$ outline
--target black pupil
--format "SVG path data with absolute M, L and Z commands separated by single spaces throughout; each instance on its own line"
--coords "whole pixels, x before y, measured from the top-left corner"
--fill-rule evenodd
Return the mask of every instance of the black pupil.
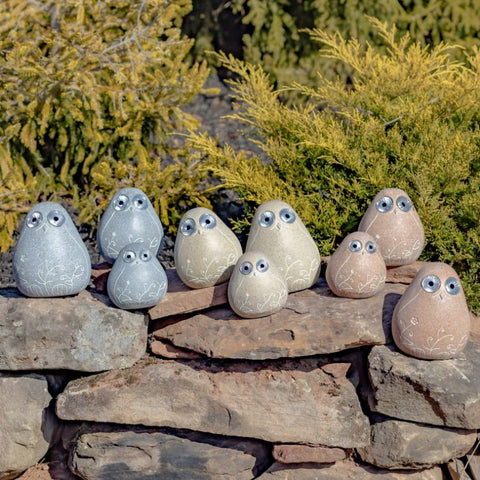
M 37 217 L 33 217 L 32 220 L 33 223 L 37 222 Z
M 433 281 L 429 281 L 429 286 L 432 287 L 434 286 L 434 282 Z
M 290 215 L 288 213 L 284 216 L 288 219 L 290 218 Z
M 449 288 L 453 290 L 455 287 L 455 286 L 452 282 L 449 286 Z
M 148 256 L 147 252 L 146 254 L 145 252 L 143 255 L 143 258 L 147 258 Z
M 59 217 L 56 216 L 52 219 L 56 222 L 59 220 Z
M 186 225 L 186 229 L 189 230 L 191 229 L 191 226 L 190 225 Z
M 119 200 L 119 205 L 123 205 L 124 203 L 124 201 L 123 200 Z
M 132 258 L 131 254 L 128 254 L 127 257 L 129 259 L 131 259 Z
M 141 205 L 142 205 L 143 201 L 142 200 L 138 200 L 138 204 Z
M 401 205 L 404 209 L 406 205 L 405 202 L 401 202 Z
M 265 221 L 268 223 L 270 221 L 270 217 L 266 216 L 268 217 L 265 217 Z
M 385 202 L 383 202 L 382 205 L 385 209 L 387 207 L 387 203 Z
M 260 268 L 263 269 L 264 268 L 264 264 L 262 264 L 264 263 L 260 264 Z
M 248 266 L 244 266 L 244 271 L 247 271 L 248 270 Z
M 207 224 L 207 225 L 211 223 L 210 219 L 206 219 L 205 223 Z

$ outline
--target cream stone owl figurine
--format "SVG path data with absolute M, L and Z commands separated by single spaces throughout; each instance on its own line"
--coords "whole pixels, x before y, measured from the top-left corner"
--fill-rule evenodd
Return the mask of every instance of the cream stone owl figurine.
M 368 233 L 362 232 L 355 232 L 346 236 L 329 260 L 326 271 L 326 280 L 331 290 L 338 296 L 352 298 L 365 298 L 370 297 L 381 291 L 385 283 L 386 275 L 386 266 L 383 258 L 374 239 Z
M 141 243 L 133 243 L 127 245 L 123 248 L 115 261 L 107 280 L 107 289 L 109 297 L 116 306 L 123 309 L 141 309 L 153 307 L 159 303 L 164 297 L 167 291 L 168 283 L 166 274 L 162 266 L 156 257 L 149 249 L 147 244 Z
M 392 332 L 394 340 L 398 348 L 408 354 L 423 359 L 448 359 L 458 356 L 464 348 L 469 338 L 471 317 L 468 308 L 460 280 L 454 269 L 443 263 L 428 263 L 421 268 L 395 307 L 392 320 Z
M 302 221 L 291 207 L 287 203 L 277 200 L 272 200 L 261 204 L 257 209 L 253 218 L 246 246 L 246 251 L 255 251 L 268 252 L 269 257 L 277 266 L 286 278 L 289 292 L 293 292 L 311 287 L 318 279 L 320 268 L 320 256 L 317 246 Z
M 91 268 L 91 261 L 87 250 L 72 220 L 66 210 L 59 204 L 52 202 L 41 202 L 33 207 L 29 211 L 23 224 L 13 257 L 13 272 L 17 287 L 25 295 L 31 297 L 56 297 L 76 294 L 87 287 L 90 280 Z
M 380 191 L 371 203 L 360 222 L 358 230 L 369 233 L 376 241 L 385 260 L 386 266 L 396 266 L 410 264 L 417 260 L 423 250 L 424 242 L 424 231 L 421 221 L 409 196 L 402 190 L 395 188 L 389 188 Z
M 140 189 L 129 187 L 120 190 L 115 194 L 101 218 L 97 233 L 97 242 L 100 252 L 107 262 L 113 263 L 124 246 L 131 243 L 145 243 L 155 257 L 158 253 L 161 247 L 164 235 L 162 224 L 149 199 Z
M 181 280 L 188 286 L 192 288 L 206 288 L 224 282 L 228 280 L 238 259 L 242 254 L 242 249 L 238 238 L 214 212 L 206 208 L 198 207 L 192 209 L 185 213 L 180 222 L 176 238 L 174 250 L 174 259 L 177 272 Z
M 284 275 L 280 270 L 263 252 L 249 251 L 240 257 L 231 276 L 228 287 L 228 300 L 233 311 L 238 315 L 245 318 L 255 318 L 270 315 L 281 310 L 287 301 L 288 289 Z

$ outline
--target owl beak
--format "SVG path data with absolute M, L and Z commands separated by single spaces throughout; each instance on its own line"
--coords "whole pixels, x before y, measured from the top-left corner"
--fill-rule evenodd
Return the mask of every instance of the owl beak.
M 252 274 L 255 278 L 257 276 L 257 272 L 254 271 Z
M 279 231 L 281 228 L 281 227 L 280 223 L 278 223 L 277 222 L 276 227 Z

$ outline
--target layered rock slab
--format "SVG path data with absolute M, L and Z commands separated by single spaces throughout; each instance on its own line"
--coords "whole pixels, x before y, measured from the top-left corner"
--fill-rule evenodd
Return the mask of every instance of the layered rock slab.
M 237 316 L 228 308 L 207 311 L 169 325 L 154 331 L 154 337 L 167 340 L 177 347 L 185 348 L 210 357 L 257 360 L 297 357 L 332 353 L 355 347 L 370 345 L 382 345 L 391 342 L 391 318 L 395 305 L 407 287 L 399 284 L 387 284 L 382 292 L 373 297 L 364 300 L 335 297 L 321 280 L 316 288 L 290 294 L 285 308 L 279 312 L 266 317 L 253 319 L 244 319 Z
M 46 379 L 39 375 L 17 375 L 0 373 L 0 480 L 13 478 L 23 471 L 37 463 L 47 452 L 52 434 L 53 427 L 47 415 L 47 408 L 51 400 Z
M 275 463 L 263 474 L 256 480 L 343 480 L 347 479 L 364 480 L 376 480 L 380 478 L 383 480 L 442 480 L 443 478 L 441 467 L 435 467 L 431 469 L 420 471 L 393 471 L 383 470 L 370 466 L 357 464 L 352 461 L 342 461 L 330 466 L 320 466 L 311 464 L 291 465 L 283 465 L 279 463 Z
M 266 444 L 257 441 L 208 436 L 192 432 L 180 436 L 161 432 L 148 432 L 135 430 L 122 432 L 102 432 L 85 434 L 80 437 L 74 449 L 70 467 L 74 473 L 85 479 L 92 480 L 145 480 L 149 479 L 176 480 L 180 479 L 199 480 L 250 480 L 266 469 L 271 461 L 269 449 Z
M 145 354 L 147 341 L 147 323 L 144 315 L 113 308 L 107 297 L 99 295 L 95 297 L 85 291 L 76 296 L 61 298 L 27 298 L 20 295 L 16 289 L 0 290 L 0 370 L 24 370 L 65 369 L 89 372 L 94 372 L 131 366 Z
M 109 372 L 72 381 L 57 399 L 57 415 L 64 420 L 86 420 L 101 422 L 182 428 L 224 435 L 255 438 L 277 443 L 306 443 L 347 448 L 366 445 L 370 435 L 368 419 L 362 412 L 354 387 L 345 376 L 350 364 L 326 364 L 318 359 L 306 359 L 297 361 L 250 363 L 232 362 L 221 366 L 204 361 L 173 361 L 156 359 L 140 362 L 129 370 Z
M 446 463 L 455 458 L 463 456 L 470 450 L 477 438 L 476 430 L 466 430 L 435 427 L 392 419 L 385 419 L 372 425 L 371 444 L 358 450 L 362 460 L 382 468 L 395 469 L 412 469 L 427 468 L 439 464 Z
M 447 360 L 422 360 L 407 356 L 390 346 L 374 346 L 369 355 L 369 375 L 373 390 L 371 401 L 372 410 L 394 418 L 435 425 L 471 429 L 480 428 L 480 344 L 469 342 L 463 353 L 459 358 Z

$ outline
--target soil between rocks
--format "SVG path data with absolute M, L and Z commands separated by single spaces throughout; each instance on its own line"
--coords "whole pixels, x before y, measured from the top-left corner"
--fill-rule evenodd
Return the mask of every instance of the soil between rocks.
M 229 87 L 216 75 L 210 75 L 205 84 L 205 89 L 218 88 L 218 94 L 198 94 L 190 104 L 185 106 L 184 110 L 198 119 L 201 123 L 200 131 L 205 131 L 217 139 L 220 145 L 228 144 L 237 150 L 241 149 L 261 154 L 259 150 L 242 132 L 243 127 L 234 119 L 225 117 L 234 113 L 236 109 L 235 105 L 231 97 Z M 229 218 L 235 218 L 241 215 L 243 211 L 241 202 L 237 200 L 232 191 L 219 191 L 213 200 L 213 209 L 227 224 Z M 88 250 L 93 265 L 100 264 L 103 260 L 96 245 L 96 230 L 87 225 L 82 225 L 78 223 L 75 211 L 64 202 L 63 205 L 71 215 Z M 12 264 L 14 248 L 10 248 L 8 252 L 0 254 L 0 288 L 6 288 L 15 287 L 12 269 Z M 173 251 L 175 238 L 166 234 L 164 241 L 164 245 L 158 258 L 164 267 L 173 267 Z M 20 221 L 14 236 L 17 237 L 23 221 Z

